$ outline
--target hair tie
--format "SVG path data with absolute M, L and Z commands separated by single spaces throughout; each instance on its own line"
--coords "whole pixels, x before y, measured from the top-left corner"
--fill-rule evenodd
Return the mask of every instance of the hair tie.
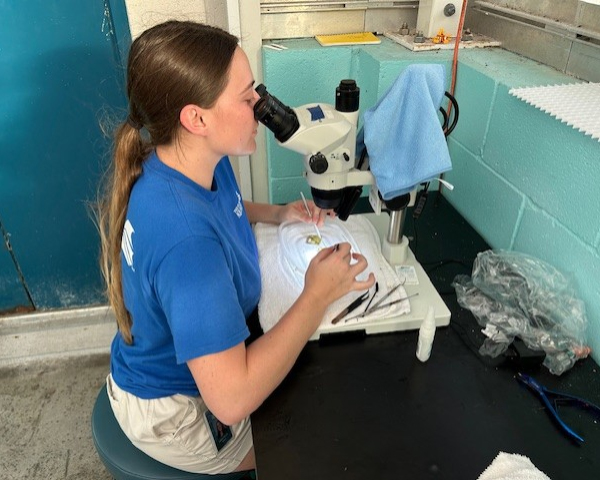
M 127 117 L 127 121 L 126 119 L 127 124 L 136 130 L 140 130 L 143 128 L 143 124 L 140 123 L 136 121 L 132 118 L 131 114 L 130 113 Z

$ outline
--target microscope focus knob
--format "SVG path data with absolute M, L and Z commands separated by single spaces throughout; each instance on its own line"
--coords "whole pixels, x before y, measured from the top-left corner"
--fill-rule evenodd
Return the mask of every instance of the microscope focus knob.
M 309 165 L 311 170 L 316 174 L 321 174 L 328 170 L 328 163 L 326 158 L 323 154 L 319 152 L 311 156 L 309 160 Z

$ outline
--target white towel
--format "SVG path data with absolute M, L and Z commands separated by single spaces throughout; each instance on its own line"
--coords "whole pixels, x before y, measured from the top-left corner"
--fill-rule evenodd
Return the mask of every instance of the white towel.
M 478 480 L 551 480 L 548 476 L 536 468 L 528 457 L 518 454 L 512 454 L 500 452 L 489 467 L 479 476 Z
M 281 260 L 278 236 L 278 227 L 274 225 L 259 223 L 253 227 L 258 246 L 262 285 L 262 292 L 259 304 L 259 319 L 264 332 L 270 330 L 293 304 L 301 292 L 301 287 L 283 272 L 284 264 Z M 340 222 L 350 234 L 361 252 L 366 258 L 369 264 L 368 271 L 373 272 L 379 284 L 379 292 L 375 298 L 373 304 L 401 281 L 381 253 L 380 241 L 376 231 L 371 223 L 360 215 L 351 215 L 345 223 L 337 219 L 327 219 L 326 222 Z M 364 291 L 350 293 L 332 304 L 327 311 L 318 331 L 332 331 L 341 326 L 350 324 L 342 321 L 335 325 L 331 325 L 331 320 Z M 406 301 L 379 311 L 358 320 L 353 320 L 350 322 L 358 324 L 371 320 L 410 312 L 410 302 Z M 401 286 L 384 303 L 406 297 L 406 291 Z M 366 305 L 366 303 L 350 314 L 349 317 L 362 313 Z M 373 286 L 371 292 L 375 291 Z

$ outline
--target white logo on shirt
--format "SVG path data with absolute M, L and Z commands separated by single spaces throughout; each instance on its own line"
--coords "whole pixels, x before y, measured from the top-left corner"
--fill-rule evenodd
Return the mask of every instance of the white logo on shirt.
M 127 220 L 124 226 L 122 237 L 121 246 L 122 251 L 124 255 L 127 264 L 134 272 L 133 261 L 134 252 L 133 249 L 132 237 L 134 230 L 129 220 Z
M 234 213 L 239 217 L 237 218 L 241 218 L 243 212 L 242 199 L 241 194 L 240 196 L 239 192 L 236 192 L 236 194 L 238 198 L 238 202 L 234 210 Z

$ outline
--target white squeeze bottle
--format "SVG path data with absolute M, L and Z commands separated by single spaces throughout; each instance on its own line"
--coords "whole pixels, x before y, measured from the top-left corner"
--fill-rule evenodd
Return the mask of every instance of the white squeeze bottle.
M 429 306 L 427 313 L 420 327 L 419 332 L 416 354 L 417 358 L 422 362 L 426 362 L 430 356 L 436 329 L 434 306 Z

